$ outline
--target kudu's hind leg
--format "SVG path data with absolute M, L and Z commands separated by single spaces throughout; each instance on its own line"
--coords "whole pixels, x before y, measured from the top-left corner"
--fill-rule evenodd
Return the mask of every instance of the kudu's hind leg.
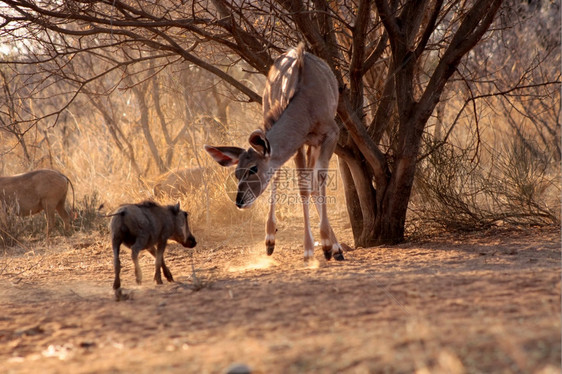
M 315 203 L 320 219 L 320 231 L 323 251 L 326 260 L 330 260 L 332 256 L 339 261 L 344 260 L 342 248 L 337 239 L 329 222 L 326 203 L 326 189 L 329 182 L 329 161 L 333 153 L 337 139 L 334 137 L 327 137 L 324 142 L 320 147 L 317 161 L 314 167 L 314 193 L 316 194 Z
M 297 152 L 294 159 L 297 170 L 298 184 L 303 209 L 304 223 L 304 257 L 305 261 L 313 258 L 314 248 L 314 241 L 310 226 L 309 204 L 312 178 L 311 170 L 306 168 L 306 163 L 304 149 L 301 147 Z
M 321 238 L 325 238 L 325 231 L 328 231 L 329 242 L 322 240 L 324 255 L 327 260 L 330 260 L 332 256 L 339 261 L 344 260 L 343 251 L 341 246 L 338 241 L 336 236 L 329 222 L 326 229 L 326 220 L 323 227 L 321 219 L 320 229 L 321 233 Z M 327 211 L 325 204 L 319 204 L 318 199 L 319 193 L 315 192 L 315 206 L 318 213 L 319 217 L 322 217 L 323 211 Z M 323 245 L 326 244 L 326 247 Z
M 275 247 L 275 235 L 277 231 L 276 225 L 275 208 L 277 197 L 276 193 L 279 175 L 279 172 L 276 172 L 273 181 L 271 185 L 270 208 L 266 225 L 266 232 L 265 243 L 268 256 L 272 255 Z

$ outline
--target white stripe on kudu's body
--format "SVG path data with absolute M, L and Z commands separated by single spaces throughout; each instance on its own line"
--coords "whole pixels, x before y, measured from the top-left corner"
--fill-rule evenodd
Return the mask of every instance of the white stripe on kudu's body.
M 320 218 L 321 242 L 326 259 L 333 257 L 338 260 L 343 260 L 342 250 L 330 225 L 327 215 L 325 200 L 327 173 L 330 159 L 336 146 L 339 129 L 334 119 L 337 109 L 339 93 L 336 79 L 329 67 L 322 59 L 304 51 L 304 45 L 300 44 L 279 57 L 270 69 L 263 95 L 264 130 L 260 129 L 253 131 L 249 138 L 250 148 L 246 150 L 238 147 L 215 147 L 206 145 L 205 149 L 222 166 L 237 165 L 235 175 L 239 181 L 236 204 L 240 208 L 249 207 L 264 190 L 280 168 L 293 156 L 297 170 L 300 194 L 303 203 L 304 223 L 304 254 L 305 260 L 313 258 L 314 242 L 310 226 L 309 210 L 310 194 L 317 196 L 316 205 Z M 266 225 L 266 244 L 268 256 L 274 253 L 276 226 L 275 218 L 276 183 L 272 183 L 270 211 Z M 313 176 L 312 186 L 307 181 L 307 174 Z

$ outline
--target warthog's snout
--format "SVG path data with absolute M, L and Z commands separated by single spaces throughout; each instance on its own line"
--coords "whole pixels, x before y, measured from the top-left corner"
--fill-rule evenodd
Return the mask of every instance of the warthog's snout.
M 194 248 L 195 247 L 197 243 L 195 238 L 192 234 L 191 236 L 190 234 L 184 243 L 182 243 L 184 247 L 190 248 Z

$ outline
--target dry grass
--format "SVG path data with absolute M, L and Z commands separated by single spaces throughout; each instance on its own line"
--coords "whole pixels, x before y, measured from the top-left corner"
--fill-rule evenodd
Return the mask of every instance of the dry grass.
M 419 164 L 410 209 L 411 230 L 424 231 L 432 227 L 439 227 L 448 230 L 467 231 L 487 229 L 497 226 L 544 226 L 560 224 L 561 201 L 560 196 L 562 190 L 560 165 L 549 153 L 533 153 L 514 137 L 501 137 L 492 144 L 481 144 L 477 158 L 473 146 L 458 140 L 446 144 L 435 150 Z

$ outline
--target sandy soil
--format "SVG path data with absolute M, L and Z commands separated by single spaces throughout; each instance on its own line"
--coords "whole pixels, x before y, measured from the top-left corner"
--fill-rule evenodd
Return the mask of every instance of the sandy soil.
M 346 253 L 346 262 L 326 262 L 317 248 L 317 261 L 305 265 L 298 232 L 286 233 L 272 257 L 266 257 L 259 234 L 252 240 L 233 232 L 230 240 L 214 240 L 212 235 L 200 235 L 195 252 L 170 243 L 165 257 L 177 282 L 156 286 L 153 281 L 153 260 L 147 253 L 141 260 L 145 283 L 136 286 L 128 250 L 122 250 L 122 284 L 132 299 L 116 303 L 112 290 L 112 260 L 108 237 L 81 234 L 56 238 L 57 244 L 31 243 L 25 249 L 4 253 L 0 259 L 0 373 L 224 373 L 240 362 L 256 373 L 560 373 L 561 354 L 561 234 L 558 228 L 442 236 L 425 241 L 411 242 L 392 247 L 360 248 Z

